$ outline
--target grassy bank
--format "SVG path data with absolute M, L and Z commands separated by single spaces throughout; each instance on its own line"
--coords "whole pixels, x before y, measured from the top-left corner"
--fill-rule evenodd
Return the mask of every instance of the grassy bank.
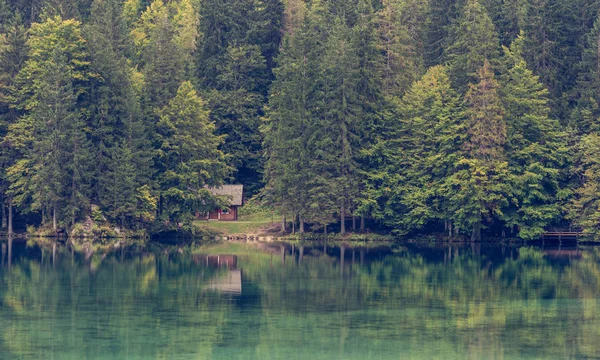
M 222 235 L 256 234 L 263 234 L 274 227 L 278 226 L 277 219 L 271 216 L 271 214 L 266 212 L 260 212 L 262 213 L 247 214 L 239 215 L 238 221 L 217 221 L 197 220 L 194 224 L 200 228 L 206 230 Z

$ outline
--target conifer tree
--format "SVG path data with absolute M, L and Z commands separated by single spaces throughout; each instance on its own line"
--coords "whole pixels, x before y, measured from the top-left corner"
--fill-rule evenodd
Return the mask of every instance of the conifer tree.
M 449 195 L 448 200 L 452 205 L 456 224 L 460 229 L 471 230 L 471 240 L 480 240 L 484 220 L 490 223 L 502 215 L 503 208 L 507 206 L 509 192 L 507 181 L 509 175 L 504 148 L 506 141 L 506 125 L 504 119 L 504 110 L 498 92 L 499 86 L 493 75 L 489 62 L 485 59 L 483 67 L 478 71 L 479 83 L 470 86 L 465 98 L 468 137 L 464 145 L 466 153 L 465 158 L 457 162 L 456 169 L 453 175 L 446 180 L 445 191 Z
M 455 88 L 461 92 L 466 92 L 468 88 L 468 83 L 473 83 L 477 80 L 477 76 L 476 72 L 483 66 L 486 60 L 493 63 L 497 58 L 499 54 L 499 46 L 498 37 L 494 26 L 484 7 L 480 4 L 478 0 L 468 0 L 462 9 L 461 15 L 450 30 L 450 41 L 449 45 L 446 49 L 448 61 L 450 66 L 450 74 Z
M 314 132 L 322 132 L 322 127 L 317 118 L 319 91 L 319 72 L 324 40 L 326 33 L 324 9 L 320 1 L 314 1 L 308 10 L 300 28 L 285 37 L 278 60 L 278 67 L 273 70 L 277 78 L 272 84 L 268 110 L 261 131 L 264 137 L 263 144 L 266 159 L 265 168 L 266 191 L 288 218 L 300 217 L 300 232 L 304 231 L 304 221 L 309 220 L 324 225 L 333 221 L 332 215 L 318 210 L 322 207 L 331 210 L 335 205 L 330 197 L 311 197 L 312 193 L 327 194 L 328 184 L 326 177 L 330 175 L 313 169 L 311 161 L 316 161 L 314 155 L 322 150 L 315 147 L 312 139 Z
M 324 196 L 333 196 L 339 207 L 339 213 L 341 221 L 341 233 L 345 233 L 345 217 L 352 205 L 352 201 L 357 197 L 359 189 L 359 182 L 357 157 L 361 145 L 360 136 L 364 118 L 360 118 L 361 110 L 361 104 L 359 96 L 359 89 L 360 73 L 358 52 L 352 40 L 351 30 L 340 19 L 336 19 L 325 45 L 323 58 L 321 64 L 323 97 L 322 132 L 318 138 L 316 144 L 321 151 L 314 156 L 315 171 L 322 175 L 330 172 L 332 179 L 324 179 L 330 189 Z
M 214 134 L 215 127 L 213 123 L 209 121 L 209 115 L 203 100 L 198 96 L 191 83 L 187 81 L 181 84 L 176 95 L 160 112 L 160 120 L 157 125 L 159 145 L 155 162 L 158 171 L 157 178 L 160 192 L 159 213 L 160 219 L 173 226 L 181 225 L 190 226 L 195 213 L 212 210 L 216 204 L 207 186 L 220 186 L 232 170 L 226 165 L 227 161 L 225 154 L 219 148 L 224 139 Z
M 7 20 L 2 26 L 6 32 L 0 36 L 0 170 L 0 186 L 1 228 L 4 229 L 12 226 L 12 218 L 8 220 L 8 215 L 13 213 L 12 198 L 9 194 L 8 189 L 10 183 L 7 177 L 6 170 L 21 156 L 14 145 L 8 137 L 9 127 L 17 122 L 21 112 L 14 108 L 15 79 L 22 67 L 26 59 L 26 29 L 22 22 L 21 18 L 17 13 L 12 20 Z
M 141 59 L 144 65 L 143 71 L 144 75 L 144 105 L 149 116 L 153 115 L 155 109 L 159 109 L 165 106 L 175 95 L 179 86 L 185 78 L 185 71 L 186 67 L 184 54 L 176 44 L 177 34 L 176 28 L 169 15 L 169 8 L 160 0 L 155 0 L 142 16 L 143 25 L 146 29 L 144 40 L 139 43 L 142 44 Z
M 12 144 L 22 149 L 23 158 L 17 161 L 8 170 L 12 193 L 18 206 L 52 214 L 52 226 L 55 230 L 60 226 L 71 226 L 88 212 L 90 174 L 89 169 L 90 157 L 83 112 L 86 106 L 87 84 L 94 75 L 89 69 L 89 64 L 79 22 L 74 20 L 63 20 L 59 17 L 49 17 L 42 23 L 32 24 L 28 41 L 29 57 L 16 79 L 18 87 L 16 108 L 27 112 L 11 129 L 10 139 L 19 139 Z
M 561 183 L 565 183 L 561 173 L 567 159 L 565 134 L 559 130 L 559 122 L 550 118 L 548 91 L 527 67 L 526 61 L 521 56 L 524 37 L 519 37 L 513 43 L 510 49 L 505 48 L 505 60 L 507 71 L 500 79 L 502 83 L 501 96 L 504 107 L 507 130 L 506 152 L 508 159 L 513 200 L 510 207 L 504 211 L 504 221 L 511 230 L 519 229 L 519 237 L 526 239 L 533 239 L 543 233 L 545 228 L 560 215 L 561 193 Z
M 218 77 L 219 89 L 210 92 L 209 104 L 211 109 L 211 117 L 217 127 L 217 134 L 226 136 L 222 150 L 231 156 L 231 165 L 237 169 L 235 181 L 244 185 L 248 195 L 256 192 L 260 185 L 263 166 L 261 152 L 261 145 L 262 141 L 259 130 L 259 124 L 260 118 L 263 114 L 264 96 L 260 93 L 265 85 L 266 62 L 258 46 L 249 46 L 230 47 L 224 62 L 219 67 L 220 74 Z
M 404 234 L 421 229 L 425 226 L 453 218 L 452 210 L 445 200 L 447 195 L 442 191 L 445 180 L 453 174 L 456 162 L 463 157 L 462 145 L 466 139 L 460 101 L 452 87 L 446 69 L 442 66 L 436 66 L 429 69 L 425 75 L 410 88 L 400 102 L 396 103 L 396 110 L 389 117 L 384 138 L 368 151 L 377 167 L 368 170 L 367 188 L 363 196 L 366 200 L 361 204 L 361 208 L 367 210 L 377 219 L 382 220 L 397 233 Z
M 449 32 L 452 24 L 456 17 L 457 11 L 457 0 L 430 0 L 428 7 L 426 19 L 424 23 L 425 41 L 424 52 L 425 50 L 425 65 L 429 67 L 445 63 L 447 59 L 446 54 L 446 48 L 449 42 Z
M 589 235 L 596 241 L 600 239 L 600 196 L 600 165 L 598 161 L 600 158 L 600 136 L 596 131 L 583 137 L 577 147 L 577 167 L 575 168 L 579 174 L 582 184 L 576 191 L 569 210 L 569 218 L 573 221 L 576 226 L 580 226 L 585 234 Z
M 131 71 L 126 56 L 132 54 L 132 46 L 129 42 L 128 32 L 123 17 L 120 2 L 112 0 L 95 0 L 92 9 L 92 17 L 85 29 L 91 61 L 91 67 L 99 76 L 91 82 L 91 104 L 90 108 L 92 124 L 91 138 L 96 161 L 93 185 L 93 198 L 110 214 L 117 214 L 123 225 L 128 215 L 131 219 L 132 212 L 137 204 L 135 190 L 150 182 L 150 143 L 147 139 L 146 127 L 142 121 L 139 102 L 133 87 Z M 123 197 L 127 198 L 116 206 L 117 198 Z M 126 158 L 130 164 L 122 163 Z M 115 173 L 120 173 L 117 180 Z M 119 190 L 119 185 L 126 186 Z M 124 214 L 125 209 L 131 210 Z
M 570 125 L 579 131 L 579 133 L 586 133 L 590 131 L 596 131 L 600 129 L 598 119 L 600 116 L 600 55 L 599 51 L 600 33 L 600 17 L 595 21 L 593 29 L 587 35 L 586 45 L 583 51 L 581 61 L 579 64 L 579 72 L 576 86 L 574 89 L 574 96 L 577 104 L 571 115 L 570 121 Z
M 379 39 L 378 46 L 383 55 L 380 63 L 383 80 L 383 92 L 391 96 L 401 96 L 424 71 L 424 59 L 425 55 L 423 51 L 425 42 L 424 25 L 427 12 L 427 3 L 419 0 L 412 1 L 398 0 L 385 0 L 383 4 L 383 8 L 378 12 L 377 29 Z

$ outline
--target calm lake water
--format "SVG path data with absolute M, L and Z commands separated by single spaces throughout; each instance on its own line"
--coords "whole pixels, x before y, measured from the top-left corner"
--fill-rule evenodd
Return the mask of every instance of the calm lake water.
M 232 244 L 203 248 L 198 255 L 172 254 L 127 251 L 88 257 L 72 253 L 64 247 L 27 247 L 24 243 L 13 241 L 11 247 L 3 240 L 0 273 L 0 359 L 405 359 L 548 359 L 557 358 L 600 359 L 600 249 L 550 249 L 471 245 L 418 247 L 414 245 L 370 247 L 271 244 L 256 246 Z

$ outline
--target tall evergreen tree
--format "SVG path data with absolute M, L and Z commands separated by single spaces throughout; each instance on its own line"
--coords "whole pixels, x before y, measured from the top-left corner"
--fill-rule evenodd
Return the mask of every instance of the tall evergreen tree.
M 596 241 L 600 239 L 600 199 L 598 195 L 600 192 L 600 167 L 598 161 L 600 158 L 600 137 L 596 131 L 583 137 L 577 147 L 577 165 L 576 169 L 580 177 L 582 184 L 576 191 L 569 210 L 569 218 L 573 220 L 574 224 L 581 227 L 584 233 L 589 235 Z
M 513 201 L 510 207 L 504 212 L 506 225 L 512 229 L 518 228 L 520 238 L 533 239 L 543 233 L 545 228 L 560 215 L 561 201 L 565 195 L 560 183 L 565 183 L 560 171 L 566 164 L 564 159 L 567 159 L 565 134 L 559 130 L 559 122 L 550 118 L 548 91 L 528 67 L 521 55 L 523 42 L 523 37 L 519 37 L 513 43 L 510 49 L 505 48 L 505 59 L 507 71 L 500 79 L 502 84 L 501 95 L 504 107 L 507 130 L 507 138 L 506 149 L 511 177 L 511 182 Z
M 230 47 L 224 62 L 219 67 L 219 89 L 210 92 L 209 104 L 211 109 L 211 116 L 217 127 L 217 133 L 226 136 L 222 150 L 231 156 L 231 165 L 236 168 L 235 181 L 244 185 L 248 194 L 256 193 L 260 187 L 263 165 L 261 153 L 261 145 L 262 141 L 259 129 L 260 118 L 264 113 L 264 96 L 260 93 L 266 84 L 264 75 L 267 69 L 265 60 L 258 46 Z
M 26 41 L 26 29 L 22 22 L 21 17 L 17 14 L 14 18 L 2 24 L 6 33 L 0 35 L 0 170 L 0 186 L 1 228 L 5 229 L 12 226 L 12 217 L 8 218 L 9 213 L 13 214 L 12 198 L 8 193 L 9 182 L 6 171 L 20 157 L 20 153 L 8 137 L 9 127 L 17 122 L 21 112 L 14 108 L 15 79 L 22 67 L 26 59 L 27 54 Z
M 360 72 L 358 52 L 355 44 L 352 40 L 352 32 L 339 18 L 332 28 L 324 49 L 324 54 L 321 65 L 323 87 L 323 111 L 321 117 L 322 132 L 316 140 L 316 144 L 321 151 L 315 155 L 313 161 L 315 166 L 314 170 L 320 173 L 323 178 L 325 173 L 331 174 L 331 179 L 324 178 L 330 189 L 328 195 L 333 196 L 339 207 L 339 213 L 341 221 L 341 234 L 345 232 L 345 218 L 359 192 L 359 182 L 357 156 L 361 147 L 360 137 L 364 118 L 360 118 L 361 110 L 361 104 L 359 96 L 359 90 Z
M 499 85 L 495 79 L 490 64 L 485 60 L 483 66 L 478 72 L 479 83 L 471 86 L 465 97 L 468 138 L 464 145 L 466 153 L 465 158 L 457 162 L 455 173 L 446 180 L 446 193 L 451 194 L 448 199 L 452 206 L 456 224 L 460 229 L 471 230 L 471 240 L 480 240 L 484 220 L 489 224 L 501 216 L 503 208 L 507 206 L 509 191 L 507 183 L 508 173 L 504 146 L 506 142 L 506 125 L 504 119 L 504 110 L 498 93 Z
M 425 65 L 428 67 L 445 63 L 446 61 L 446 48 L 449 42 L 449 34 L 450 28 L 457 15 L 457 0 L 430 0 L 426 19 L 424 24 L 425 28 Z
M 42 23 L 32 25 L 30 31 L 28 60 L 17 76 L 18 96 L 17 108 L 27 112 L 11 130 L 14 134 L 9 134 L 11 139 L 22 139 L 22 143 L 13 142 L 14 146 L 24 147 L 23 158 L 8 169 L 12 192 L 19 206 L 26 209 L 28 201 L 32 210 L 40 210 L 44 213 L 52 213 L 54 230 L 60 225 L 68 227 L 89 212 L 89 147 L 83 115 L 87 104 L 86 96 L 89 79 L 95 76 L 89 69 L 89 64 L 79 22 L 74 20 L 63 20 L 59 17 L 49 17 Z M 26 134 L 14 133 L 22 131 Z
M 383 78 L 383 91 L 387 94 L 393 96 L 401 96 L 424 71 L 424 55 L 425 31 L 424 24 L 428 8 L 426 2 L 418 0 L 413 1 L 397 0 L 385 0 L 383 4 L 383 8 L 378 12 L 377 29 L 379 40 L 379 49 L 383 54 L 380 64 Z
M 442 190 L 445 180 L 453 174 L 455 163 L 463 156 L 462 145 L 465 140 L 465 127 L 462 115 L 460 100 L 452 88 L 446 69 L 442 66 L 436 66 L 429 69 L 425 75 L 410 88 L 396 107 L 395 111 L 390 113 L 383 139 L 369 150 L 369 154 L 376 166 L 367 170 L 368 176 L 367 186 L 363 196 L 366 200 L 361 204 L 361 208 L 394 229 L 396 233 L 405 234 L 453 217 L 450 206 L 445 200 L 446 195 Z
M 579 72 L 577 81 L 577 85 L 574 89 L 574 97 L 576 102 L 576 106 L 571 114 L 570 125 L 576 129 L 581 133 L 586 133 L 590 131 L 596 131 L 600 129 L 598 119 L 600 115 L 600 49 L 599 45 L 600 39 L 600 16 L 596 21 L 592 30 L 588 33 L 585 47 L 582 54 L 582 58 L 579 64 Z
M 91 61 L 91 68 L 99 75 L 91 84 L 91 105 L 90 109 L 92 124 L 91 138 L 96 161 L 93 185 L 93 200 L 98 202 L 108 213 L 117 214 L 123 224 L 126 218 L 130 217 L 137 204 L 136 189 L 150 183 L 150 145 L 140 111 L 139 101 L 133 87 L 130 67 L 126 56 L 132 53 L 132 44 L 129 43 L 128 30 L 124 21 L 121 2 L 112 0 L 94 0 L 91 19 L 85 29 Z M 115 205 L 116 198 L 126 197 L 119 206 Z M 128 158 L 129 164 L 121 163 Z M 119 171 L 124 167 L 129 171 Z M 117 172 L 120 178 L 114 179 Z M 118 189 L 121 184 L 125 189 Z M 128 208 L 130 212 L 122 213 Z
M 159 209 L 159 218 L 171 225 L 179 226 L 179 223 L 189 227 L 196 213 L 212 210 L 216 204 L 207 186 L 220 186 L 232 170 L 226 164 L 226 155 L 218 148 L 224 139 L 214 134 L 215 127 L 213 123 L 209 121 L 209 115 L 203 100 L 198 96 L 191 83 L 186 81 L 181 84 L 176 95 L 160 112 L 160 120 L 157 125 L 159 140 L 159 146 L 156 157 L 157 175 L 160 196 Z
M 478 0 L 468 0 L 462 9 L 461 16 L 452 27 L 450 31 L 450 37 L 451 41 L 446 49 L 448 61 L 450 66 L 450 74 L 455 88 L 464 93 L 468 88 L 468 83 L 473 83 L 477 80 L 477 76 L 476 72 L 482 67 L 485 61 L 495 62 L 499 54 L 499 46 L 498 37 L 494 26 L 484 7 L 480 4 Z
M 321 150 L 315 147 L 312 140 L 314 132 L 322 132 L 322 128 L 317 120 L 319 91 L 319 65 L 323 51 L 323 42 L 327 31 L 324 8 L 319 1 L 313 1 L 304 18 L 302 26 L 284 38 L 283 45 L 278 60 L 278 67 L 274 69 L 276 79 L 271 88 L 268 111 L 261 130 L 264 136 L 263 144 L 266 158 L 265 169 L 266 191 L 284 214 L 291 218 L 300 217 L 300 231 L 304 231 L 304 221 L 308 219 L 316 223 L 325 225 L 333 221 L 332 214 L 320 211 L 321 207 L 331 210 L 335 205 L 330 197 L 322 196 L 328 194 L 327 182 L 325 178 L 329 174 L 313 170 L 314 153 Z M 320 196 L 312 197 L 315 193 Z

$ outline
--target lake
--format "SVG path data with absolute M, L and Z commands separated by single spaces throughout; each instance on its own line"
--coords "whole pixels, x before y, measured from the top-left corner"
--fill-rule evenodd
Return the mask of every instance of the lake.
M 318 244 L 225 244 L 203 247 L 193 254 L 164 251 L 120 251 L 89 256 L 74 253 L 63 246 L 30 246 L 14 240 L 10 245 L 3 239 L 0 273 L 0 359 L 401 359 L 499 359 L 600 358 L 600 248 L 550 248 L 487 246 L 478 244 L 417 246 L 413 244 L 337 246 Z

